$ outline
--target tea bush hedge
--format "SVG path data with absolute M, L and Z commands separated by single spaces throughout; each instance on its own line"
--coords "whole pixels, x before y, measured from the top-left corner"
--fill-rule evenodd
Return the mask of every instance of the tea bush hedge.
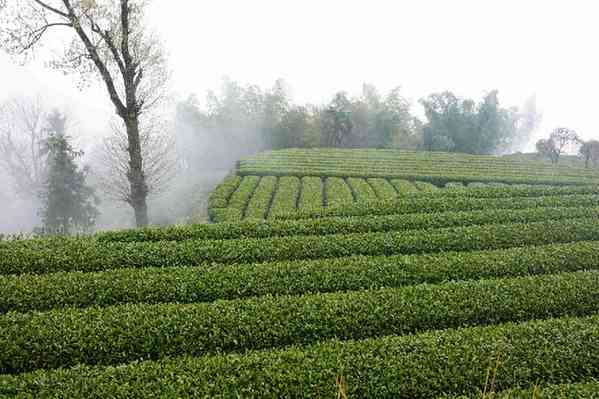
M 186 354 L 195 356 L 223 352 L 237 352 L 249 349 L 266 349 L 296 344 L 305 344 L 330 338 L 356 339 L 395 334 L 408 334 L 427 330 L 574 315 L 585 315 L 599 311 L 599 272 L 580 272 L 554 275 L 430 285 L 426 284 L 395 289 L 371 290 L 355 292 L 298 296 L 265 297 L 233 301 L 219 301 L 209 304 L 123 305 L 103 308 L 65 309 L 39 313 L 9 313 L 0 317 L 0 373 L 15 373 L 39 369 L 74 366 L 79 363 L 109 365 L 144 359 L 155 359 Z
M 489 371 L 501 360 L 495 383 L 496 390 L 505 390 L 539 381 L 549 384 L 560 384 L 589 379 L 599 374 L 599 316 L 568 318 L 430 332 L 415 335 L 386 337 L 359 341 L 326 341 L 303 347 L 294 346 L 283 349 L 201 357 L 182 357 L 134 363 L 116 367 L 97 367 L 79 366 L 73 369 L 43 370 L 27 374 L 0 377 L 0 394 L 40 398 L 60 397 L 67 398 L 146 398 L 149 394 L 161 397 L 202 397 L 311 398 L 334 397 L 339 392 L 335 382 L 340 375 L 346 381 L 348 397 L 395 398 L 433 398 L 443 393 L 474 395 L 482 389 Z

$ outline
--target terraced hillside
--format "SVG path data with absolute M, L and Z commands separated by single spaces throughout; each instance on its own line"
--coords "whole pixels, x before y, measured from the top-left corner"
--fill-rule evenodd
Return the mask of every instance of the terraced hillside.
M 568 187 L 592 185 L 599 181 L 599 173 L 594 170 L 557 166 L 537 161 L 459 154 L 415 152 L 387 150 L 292 149 L 262 153 L 240 162 L 236 174 L 225 179 L 213 193 L 209 205 L 209 214 L 214 222 L 235 221 L 246 219 L 278 219 L 310 216 L 323 210 L 330 214 L 332 208 L 352 207 L 355 203 L 393 200 L 399 197 L 410 197 L 416 193 L 428 193 L 443 189 L 457 189 L 510 186 L 518 190 L 526 186 L 553 186 Z
M 102 233 L 92 237 L 54 238 L 0 242 L 0 397 L 51 398 L 239 397 L 390 398 L 472 397 L 527 398 L 597 397 L 599 393 L 599 237 L 599 188 L 591 173 L 577 177 L 574 169 L 558 168 L 551 177 L 543 165 L 518 174 L 499 167 L 496 159 L 479 157 L 469 176 L 480 170 L 481 179 L 456 179 L 458 166 L 434 177 L 415 167 L 419 180 L 411 180 L 399 170 L 378 176 L 365 161 L 361 175 L 314 175 L 326 153 L 319 149 L 311 162 L 308 151 L 287 151 L 282 154 L 300 154 L 315 165 L 306 175 L 295 174 L 296 166 L 277 169 L 267 154 L 241 163 L 240 174 L 226 179 L 211 197 L 212 215 L 237 221 Z M 342 152 L 367 159 L 375 151 Z M 333 167 L 347 174 L 341 159 Z M 482 178 L 486 168 L 493 180 Z

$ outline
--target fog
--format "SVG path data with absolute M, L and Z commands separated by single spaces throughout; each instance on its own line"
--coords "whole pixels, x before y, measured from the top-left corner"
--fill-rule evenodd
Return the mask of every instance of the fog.
M 557 126 L 564 125 L 574 128 L 584 139 L 596 137 L 599 127 L 594 117 L 595 95 L 599 88 L 596 72 L 599 68 L 599 58 L 593 50 L 599 27 L 592 18 L 596 15 L 593 2 L 527 2 L 413 1 L 407 2 L 361 1 L 299 2 L 285 1 L 239 2 L 234 1 L 204 2 L 183 0 L 175 2 L 153 1 L 149 15 L 150 23 L 161 35 L 172 72 L 172 100 L 164 111 L 168 115 L 172 135 L 176 138 L 176 173 L 164 193 L 150 198 L 150 219 L 153 224 L 185 223 L 191 214 L 199 221 L 204 220 L 206 196 L 222 177 L 229 173 L 238 159 L 267 148 L 258 131 L 251 126 L 212 129 L 198 126 L 193 115 L 177 113 L 176 105 L 192 95 L 196 95 L 198 109 L 208 110 L 207 91 L 219 91 L 224 75 L 244 84 L 268 88 L 276 79 L 283 78 L 289 84 L 291 101 L 296 104 L 325 104 L 339 90 L 357 96 L 364 82 L 371 82 L 384 92 L 399 85 L 412 105 L 413 114 L 423 119 L 423 111 L 417 100 L 431 93 L 450 90 L 463 97 L 479 98 L 489 90 L 499 89 L 503 107 L 522 106 L 534 94 L 543 120 L 531 140 L 511 150 L 532 151 L 535 141 Z M 19 67 L 0 52 L 0 102 L 15 96 L 44 96 L 48 109 L 56 108 L 68 115 L 72 123 L 69 133 L 75 147 L 86 152 L 79 163 L 94 168 L 95 156 L 100 144 L 110 133 L 109 122 L 115 115 L 102 84 L 93 84 L 79 91 L 76 79 L 48 69 L 41 59 Z M 0 233 L 28 232 L 40 223 L 38 198 L 17 195 L 9 176 L 0 170 Z M 97 190 L 102 199 L 97 229 L 131 227 L 134 221 L 131 209 L 127 204 L 112 200 Z

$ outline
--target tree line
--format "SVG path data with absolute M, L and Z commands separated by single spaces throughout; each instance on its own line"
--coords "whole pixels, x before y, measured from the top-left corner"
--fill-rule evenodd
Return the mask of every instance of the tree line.
M 251 152 L 270 149 L 326 147 L 347 148 L 395 148 L 458 152 L 474 154 L 492 154 L 506 152 L 527 144 L 542 118 L 537 111 L 534 97 L 528 100 L 522 109 L 501 107 L 496 89 L 478 101 L 461 98 L 450 92 L 434 93 L 420 100 L 425 112 L 424 121 L 413 114 L 410 102 L 397 86 L 384 95 L 371 84 L 364 84 L 360 95 L 351 97 L 344 90 L 334 94 L 328 103 L 319 105 L 309 104 L 294 104 L 283 80 L 276 81 L 273 87 L 265 90 L 255 86 L 244 86 L 227 78 L 218 93 L 210 92 L 203 107 L 194 96 L 178 104 L 176 120 L 179 126 L 191 126 L 191 129 L 175 129 L 178 133 L 200 137 L 205 142 L 223 141 L 231 147 L 240 146 Z M 182 156 L 190 163 L 199 157 L 214 156 L 217 164 L 220 154 L 211 153 L 211 148 L 201 155 L 188 146 L 181 149 Z

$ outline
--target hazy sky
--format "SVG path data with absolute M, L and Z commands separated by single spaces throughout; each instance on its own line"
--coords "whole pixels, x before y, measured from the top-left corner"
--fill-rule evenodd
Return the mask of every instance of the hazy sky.
M 313 0 L 240 1 L 154 0 L 150 15 L 152 24 L 162 34 L 173 74 L 173 88 L 181 97 L 194 92 L 203 100 L 206 89 L 219 88 L 223 75 L 240 82 L 269 86 L 278 78 L 286 79 L 297 102 L 326 102 L 337 90 L 346 90 L 357 95 L 363 82 L 374 83 L 382 92 L 400 84 L 413 103 L 415 111 L 421 112 L 416 100 L 432 92 L 449 89 L 460 95 L 479 98 L 488 90 L 498 88 L 503 105 L 521 105 L 528 96 L 535 94 L 544 115 L 544 133 L 559 124 L 577 129 L 584 138 L 599 137 L 599 125 L 595 117 L 598 108 L 595 99 L 599 89 L 599 58 L 595 41 L 599 38 L 599 26 L 596 22 L 599 3 L 589 0 L 554 1 L 476 0 L 361 1 Z M 64 89 L 72 80 L 47 76 L 40 67 L 21 71 L 0 58 L 0 92 L 49 80 L 54 90 L 74 99 L 90 113 L 107 109 L 103 92 L 82 96 L 72 88 Z

